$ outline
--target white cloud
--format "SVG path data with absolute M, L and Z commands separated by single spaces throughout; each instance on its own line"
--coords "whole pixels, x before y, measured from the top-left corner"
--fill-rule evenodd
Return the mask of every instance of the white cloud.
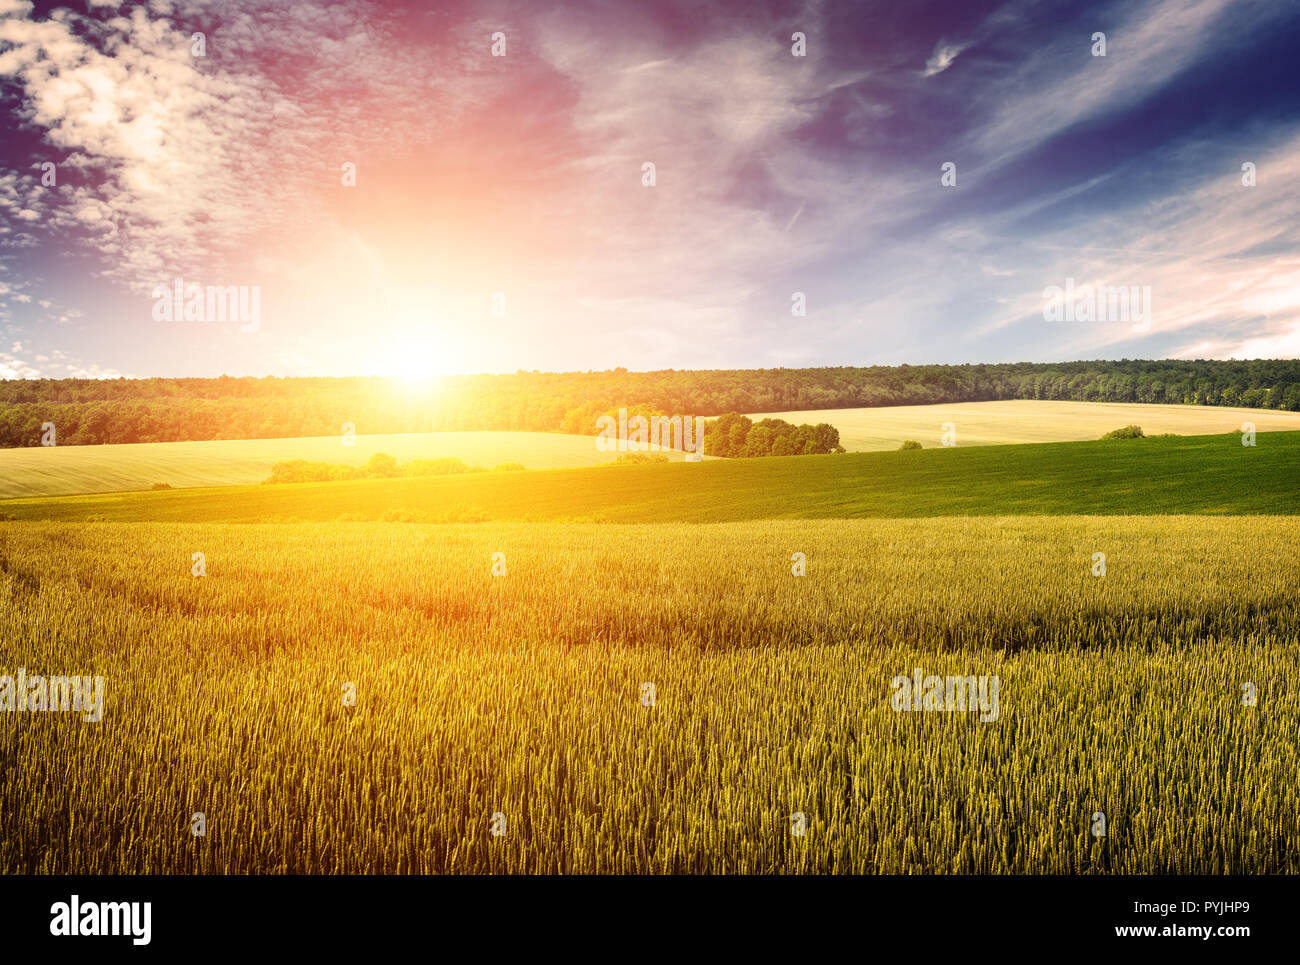
M 1056 41 L 1031 52 L 1012 72 L 985 87 L 976 104 L 983 100 L 989 121 L 978 126 L 972 147 L 995 163 L 1021 154 L 1064 130 L 1089 119 L 1136 105 L 1200 60 L 1209 45 L 1231 43 L 1285 12 L 1283 8 L 1264 5 L 1244 8 L 1234 0 L 1161 0 L 1131 8 L 1134 12 L 1108 34 L 1107 56 L 1090 56 L 1091 32 L 1063 32 Z
M 964 49 L 965 45 L 950 44 L 940 41 L 936 46 L 934 51 L 926 63 L 923 73 L 923 77 L 930 77 L 938 74 L 948 69 Z
M 85 185 L 63 190 L 48 200 L 49 212 L 29 203 L 15 216 L 26 221 L 42 220 L 55 230 L 78 230 L 103 257 L 106 277 L 147 297 L 161 275 L 230 275 L 252 247 L 275 247 L 308 235 L 322 195 L 337 183 L 338 161 L 368 156 L 378 118 L 383 118 L 382 149 L 397 154 L 407 145 L 430 140 L 449 115 L 489 101 L 494 83 L 486 55 L 453 64 L 437 50 L 401 40 L 399 20 L 361 0 L 336 4 L 271 1 L 256 8 L 228 4 L 208 36 L 208 58 L 191 57 L 189 22 L 200 22 L 213 12 L 201 2 L 178 4 L 174 20 L 155 19 L 141 6 L 110 20 L 64 11 L 60 18 L 36 21 L 16 17 L 0 20 L 0 75 L 17 84 L 24 97 L 19 114 L 42 129 L 62 164 L 86 170 Z M 293 74 L 270 81 L 266 72 L 292 62 Z M 166 14 L 168 4 L 153 3 L 153 15 Z

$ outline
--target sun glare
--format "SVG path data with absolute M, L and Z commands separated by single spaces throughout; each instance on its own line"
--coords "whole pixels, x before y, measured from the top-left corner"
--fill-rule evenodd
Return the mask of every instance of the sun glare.
M 396 334 L 391 340 L 385 339 L 386 349 L 375 358 L 372 369 L 376 374 L 393 378 L 405 388 L 411 391 L 427 391 L 437 383 L 453 361 L 448 358 L 443 343 L 432 334 L 407 332 Z
M 432 368 L 432 364 L 427 357 L 417 355 L 410 358 L 398 359 L 394 361 L 391 373 L 405 388 L 412 390 L 426 390 L 432 388 L 439 378 L 439 374 Z

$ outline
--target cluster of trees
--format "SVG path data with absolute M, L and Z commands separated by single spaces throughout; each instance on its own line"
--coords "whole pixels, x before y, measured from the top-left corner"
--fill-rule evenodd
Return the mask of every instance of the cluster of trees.
M 839 431 L 827 423 L 797 426 L 780 419 L 766 418 L 755 422 L 746 416 L 731 413 L 705 423 L 704 448 L 706 454 L 727 457 L 750 457 L 823 454 L 845 452 L 839 442 Z
M 597 418 L 620 409 L 686 416 L 1016 399 L 1032 399 L 1220 405 L 1300 411 L 1300 360 L 1172 361 L 1118 361 L 790 369 L 543 373 L 447 377 L 427 392 L 413 392 L 394 380 L 375 378 L 250 378 L 106 380 L 0 380 L 0 447 L 39 446 L 43 422 L 55 423 L 59 445 L 338 435 L 349 421 L 362 433 L 491 430 L 566 432 L 595 436 Z
M 273 465 L 271 476 L 264 480 L 264 484 L 336 481 L 341 480 L 433 476 L 486 471 L 483 467 L 469 466 L 457 458 L 418 459 L 399 465 L 392 455 L 385 453 L 375 453 L 363 467 L 299 459 L 278 462 Z M 525 468 L 519 463 L 506 463 L 496 467 L 496 471 L 519 471 Z
M 1144 430 L 1138 425 L 1131 424 L 1122 428 L 1110 431 L 1101 437 L 1101 441 L 1121 439 L 1144 438 L 1145 436 Z

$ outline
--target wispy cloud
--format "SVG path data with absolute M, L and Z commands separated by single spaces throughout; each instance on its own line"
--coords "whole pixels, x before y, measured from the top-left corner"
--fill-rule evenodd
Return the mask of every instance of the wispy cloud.
M 953 65 L 956 59 L 965 48 L 965 45 L 951 44 L 940 41 L 926 63 L 923 72 L 923 77 L 930 77 L 943 72 Z

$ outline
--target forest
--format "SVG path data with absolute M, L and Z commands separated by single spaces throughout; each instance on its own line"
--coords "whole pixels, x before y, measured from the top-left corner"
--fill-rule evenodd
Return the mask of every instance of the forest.
M 380 377 L 324 378 L 243 377 L 92 380 L 0 380 L 0 447 L 40 446 L 46 422 L 54 425 L 57 445 L 300 437 L 342 434 L 346 423 L 362 434 L 486 430 L 561 432 L 596 435 L 596 419 L 624 407 L 634 414 L 696 416 L 1019 399 L 1238 406 L 1300 411 L 1300 360 L 1186 361 L 1113 361 L 721 370 L 610 371 L 449 376 L 422 390 Z

